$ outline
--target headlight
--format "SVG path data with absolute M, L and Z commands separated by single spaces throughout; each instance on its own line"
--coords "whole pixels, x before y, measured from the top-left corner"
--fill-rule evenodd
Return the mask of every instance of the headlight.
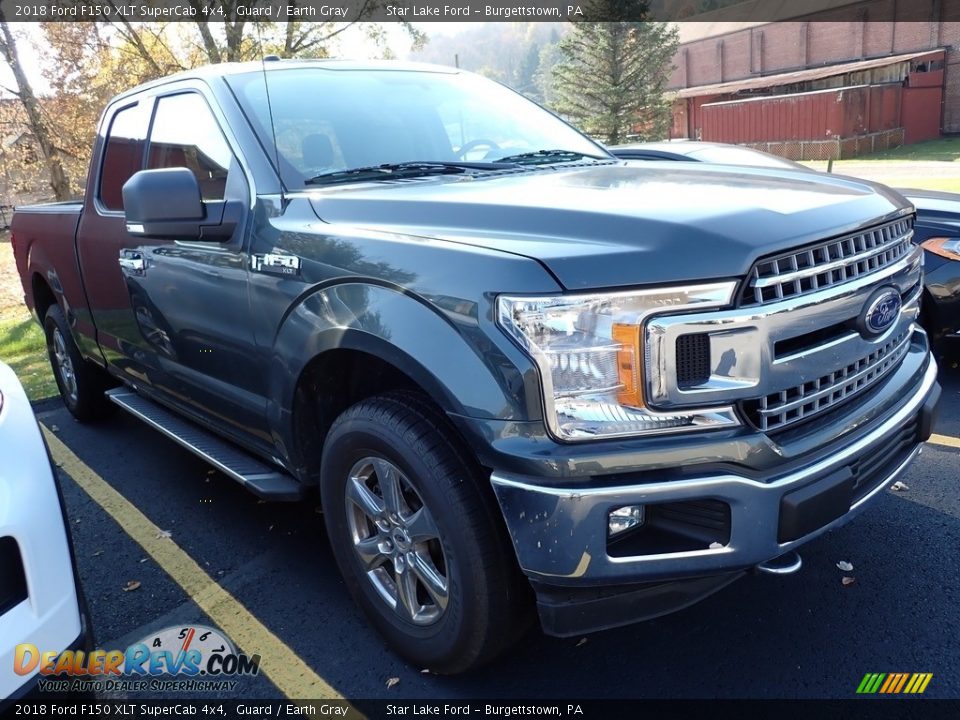
M 554 435 L 560 440 L 578 440 L 672 432 L 737 425 L 738 421 L 730 408 L 676 411 L 664 414 L 646 406 L 645 397 L 649 369 L 645 367 L 644 321 L 652 314 L 723 306 L 730 303 L 736 284 L 731 282 L 696 286 L 627 292 L 527 297 L 498 297 L 498 318 L 500 326 L 530 354 L 538 366 L 542 380 L 547 423 Z
M 947 259 L 960 261 L 960 239 L 955 238 L 937 237 L 933 237 L 924 241 L 921 246 L 928 251 Z

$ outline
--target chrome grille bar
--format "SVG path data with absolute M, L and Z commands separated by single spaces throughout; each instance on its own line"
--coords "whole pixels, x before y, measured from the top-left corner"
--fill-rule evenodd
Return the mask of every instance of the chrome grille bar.
M 847 365 L 816 379 L 788 389 L 766 395 L 758 400 L 747 401 L 743 403 L 744 412 L 752 423 L 762 431 L 777 430 L 801 421 L 841 403 L 876 383 L 899 365 L 909 349 L 911 334 L 909 330 L 893 338 L 869 354 Z
M 742 305 L 760 305 L 810 293 L 872 273 L 893 263 L 907 255 L 911 248 L 913 218 L 903 218 L 863 232 L 831 240 L 794 252 L 757 261 L 750 274 L 749 286 L 744 293 Z

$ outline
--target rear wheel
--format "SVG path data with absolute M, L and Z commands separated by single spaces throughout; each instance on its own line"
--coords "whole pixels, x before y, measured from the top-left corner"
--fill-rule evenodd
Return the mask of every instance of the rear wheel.
M 325 441 L 321 482 L 324 517 L 334 553 L 349 590 L 393 649 L 416 666 L 444 673 L 463 672 L 491 659 L 517 639 L 528 608 L 513 553 L 499 526 L 490 499 L 481 490 L 481 472 L 460 450 L 445 417 L 418 395 L 403 393 L 371 398 L 349 408 L 334 423 Z
M 103 370 L 83 358 L 72 337 L 65 317 L 60 307 L 54 303 L 47 312 L 44 323 L 48 354 L 56 382 L 62 399 L 67 408 L 78 421 L 85 422 L 96 420 L 108 415 L 112 407 L 103 392 L 111 385 L 109 377 Z

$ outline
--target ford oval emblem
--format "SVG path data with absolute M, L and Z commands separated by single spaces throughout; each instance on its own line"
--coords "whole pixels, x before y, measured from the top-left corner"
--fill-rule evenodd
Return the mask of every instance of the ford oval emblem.
M 859 324 L 861 333 L 868 337 L 877 336 L 883 333 L 891 327 L 899 317 L 902 306 L 901 297 L 899 291 L 893 288 L 882 288 L 869 298 L 861 315 Z

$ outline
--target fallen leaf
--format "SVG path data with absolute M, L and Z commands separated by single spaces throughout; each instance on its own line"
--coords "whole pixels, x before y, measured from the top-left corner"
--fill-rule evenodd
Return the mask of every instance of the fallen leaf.
M 580 639 L 577 643 L 575 647 L 579 647 L 582 646 L 588 642 L 588 638 L 585 637 Z
M 709 546 L 709 549 L 718 549 L 724 547 L 721 543 L 714 541 L 716 542 L 712 542 Z
M 136 590 L 142 586 L 140 581 L 133 580 L 128 582 L 126 586 L 123 589 L 124 592 L 130 592 Z
M 156 536 L 157 539 L 166 539 L 172 537 L 172 532 L 164 530 L 160 530 Z
M 396 685 L 401 681 L 398 677 L 392 677 L 387 680 L 386 685 L 387 688 L 390 688 Z
M 909 487 L 901 481 L 897 481 L 891 486 L 891 490 L 896 491 L 905 491 L 909 490 Z
M 837 568 L 844 572 L 849 572 L 853 570 L 853 565 L 846 561 L 840 561 L 835 564 Z
M 843 586 L 848 586 L 856 582 L 855 578 L 851 576 L 844 576 L 841 581 Z

